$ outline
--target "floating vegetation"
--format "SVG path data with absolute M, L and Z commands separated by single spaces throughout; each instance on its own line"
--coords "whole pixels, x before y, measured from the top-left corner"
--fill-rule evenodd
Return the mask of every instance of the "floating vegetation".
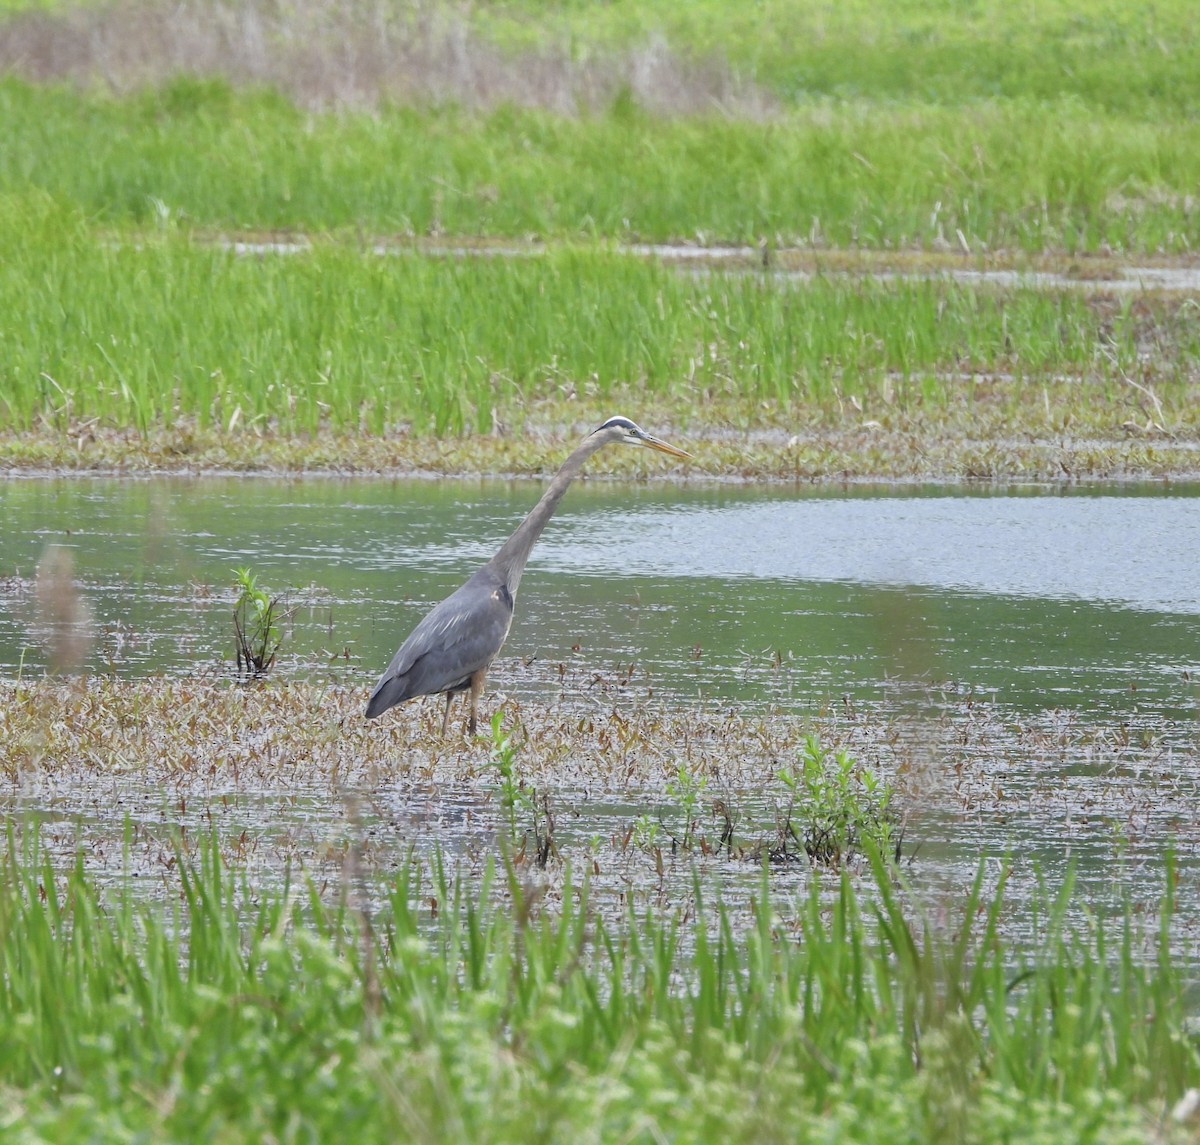
M 707 883 L 746 886 L 765 857 L 789 858 L 771 864 L 773 884 L 784 894 L 833 869 L 863 874 L 866 843 L 899 860 L 927 896 L 955 900 L 985 854 L 996 869 L 1014 855 L 1003 928 L 1010 941 L 1038 942 L 1036 923 L 1025 906 L 1076 866 L 1075 922 L 1112 913 L 1125 901 L 1153 912 L 1167 848 L 1176 848 L 1181 899 L 1172 920 L 1172 949 L 1200 965 L 1200 913 L 1195 909 L 1200 833 L 1181 809 L 1200 797 L 1200 766 L 1188 726 L 1158 730 L 1122 719 L 1106 724 L 1052 711 L 1025 716 L 970 694 L 940 693 L 902 717 L 873 705 L 835 706 L 807 718 L 777 710 L 670 710 L 614 693 L 586 707 L 505 700 L 497 723 L 511 755 L 501 768 L 491 740 L 440 735 L 440 703 L 409 705 L 384 722 L 368 724 L 361 712 L 369 686 L 319 685 L 269 678 L 250 688 L 193 676 L 135 681 L 27 679 L 0 684 L 0 803 L 13 818 L 49 818 L 43 845 L 65 864 L 80 845 L 114 878 L 122 862 L 136 861 L 145 895 L 159 894 L 170 876 L 170 841 L 180 829 L 188 840 L 217 828 L 226 859 L 266 886 L 288 867 L 306 869 L 318 882 L 335 881 L 348 847 L 361 844 L 364 869 L 382 877 L 410 852 L 442 847 L 476 871 L 504 847 L 524 874 L 557 886 L 567 866 L 591 872 L 595 900 L 618 912 L 631 893 L 669 905 L 686 899 L 697 871 Z M 813 861 L 804 843 L 823 848 L 829 862 Z M 829 841 L 839 833 L 852 845 L 834 854 Z M 132 836 L 122 831 L 122 815 L 132 817 Z

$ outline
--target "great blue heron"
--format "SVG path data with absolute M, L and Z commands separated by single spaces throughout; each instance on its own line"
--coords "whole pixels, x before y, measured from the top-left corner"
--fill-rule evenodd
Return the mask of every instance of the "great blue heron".
M 443 693 L 447 696 L 441 732 L 446 734 L 453 697 L 460 692 L 470 691 L 470 732 L 476 733 L 479 699 L 488 669 L 502 647 L 509 631 L 521 577 L 533 546 L 586 459 L 606 445 L 618 443 L 649 447 L 683 459 L 690 455 L 644 431 L 628 418 L 618 416 L 606 420 L 569 455 L 537 504 L 493 558 L 456 591 L 433 608 L 405 640 L 371 694 L 365 715 L 373 719 L 393 706 L 414 697 Z

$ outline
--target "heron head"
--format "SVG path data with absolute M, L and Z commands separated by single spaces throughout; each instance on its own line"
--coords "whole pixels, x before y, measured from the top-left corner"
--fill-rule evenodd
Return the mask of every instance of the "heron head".
M 593 432 L 597 434 L 607 431 L 619 431 L 621 436 L 614 436 L 613 440 L 632 445 L 649 447 L 676 457 L 689 458 L 689 454 L 646 432 L 630 419 L 622 416 L 615 416 L 608 419 Z

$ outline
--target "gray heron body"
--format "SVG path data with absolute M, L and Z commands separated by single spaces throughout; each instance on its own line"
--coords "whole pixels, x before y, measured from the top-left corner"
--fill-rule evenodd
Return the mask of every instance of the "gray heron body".
M 521 577 L 533 546 L 586 459 L 606 445 L 620 443 L 649 447 L 674 456 L 688 458 L 685 452 L 649 434 L 625 417 L 612 417 L 591 433 L 567 458 L 537 504 L 491 560 L 426 615 L 401 646 L 371 694 L 365 713 L 371 719 L 400 703 L 422 695 L 446 694 L 446 704 L 442 727 L 445 735 L 454 695 L 470 691 L 470 732 L 476 733 L 479 700 L 488 669 L 500 651 L 509 632 Z

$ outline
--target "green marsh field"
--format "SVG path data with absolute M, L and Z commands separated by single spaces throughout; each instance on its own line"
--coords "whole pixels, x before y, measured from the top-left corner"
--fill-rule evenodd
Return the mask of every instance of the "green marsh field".
M 800 439 L 793 458 L 748 436 L 740 463 L 701 440 L 696 472 L 956 477 L 1165 475 L 1187 464 L 1194 348 L 1190 289 L 1117 290 L 1125 271 L 1183 269 L 1198 238 L 1195 31 L 1185 5 L 896 5 L 887 12 L 803 3 L 736 5 L 482 5 L 469 9 L 365 3 L 290 11 L 262 4 L 17 9 L 5 19 L 0 90 L 0 229 L 8 326 L 0 388 L 4 459 L 18 466 L 79 465 L 138 466 L 306 467 L 294 434 L 338 436 L 310 450 L 318 468 L 357 451 L 361 468 L 541 469 L 546 457 L 511 458 L 470 437 L 527 419 L 568 436 L 635 394 L 660 420 L 705 435 L 691 412 L 719 405 L 723 422 Z M 986 279 L 995 270 L 1057 276 L 1035 292 Z
M 427 2 L 0 1 L 0 475 L 6 480 L 191 473 L 547 476 L 582 432 L 621 412 L 693 455 L 674 469 L 613 449 L 588 463 L 594 477 L 730 482 L 1181 483 L 1199 468 L 1200 25 L 1188 3 L 729 0 Z M 414 705 L 378 726 L 360 718 L 366 691 L 341 677 L 235 682 L 219 674 L 77 677 L 21 670 L 0 680 L 0 775 L 9 816 L 0 862 L 0 1126 L 12 1141 L 703 1141 L 1190 1142 L 1200 1135 L 1200 1065 L 1189 893 L 1196 748 L 1186 729 L 1067 708 L 1016 716 L 965 689 L 937 699 L 955 716 L 940 723 L 899 687 L 870 711 L 841 696 L 803 708 L 662 708 L 609 664 L 582 683 L 604 708 L 488 698 L 489 731 L 471 741 Z M 907 827 L 946 814 L 1007 816 L 1011 768 L 1083 767 L 1109 778 L 1147 777 L 1153 810 L 1077 807 L 1111 842 L 1114 887 L 1139 833 L 1165 837 L 1154 895 L 1081 903 L 1070 861 L 1014 900 L 1008 882 L 1024 856 L 990 856 L 952 885 L 931 886 Z M 37 570 L 0 567 L 0 608 L 86 628 L 69 567 L 48 559 Z M 898 649 L 913 618 L 899 605 L 878 621 Z M 626 794 L 642 783 L 667 810 L 649 817 Z

